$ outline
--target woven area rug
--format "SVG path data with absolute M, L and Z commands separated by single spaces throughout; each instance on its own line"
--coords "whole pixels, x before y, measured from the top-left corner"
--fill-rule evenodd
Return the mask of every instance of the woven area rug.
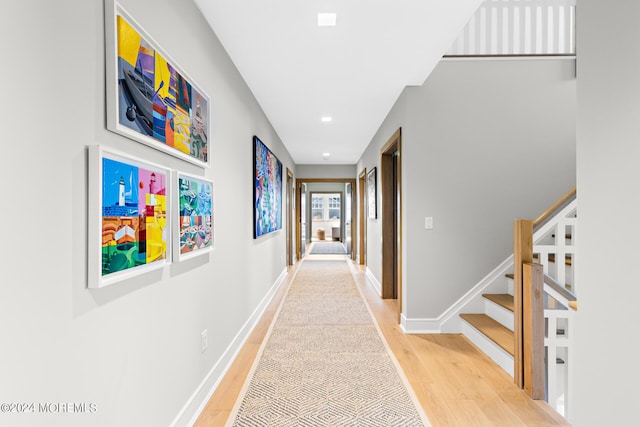
M 341 242 L 314 242 L 309 253 L 312 254 L 345 254 L 347 253 L 343 243 Z
M 383 340 L 364 299 L 357 288 L 347 261 L 304 260 L 297 272 L 277 315 L 226 426 L 378 426 L 395 427 L 430 426 L 429 422 L 406 382 L 397 362 Z

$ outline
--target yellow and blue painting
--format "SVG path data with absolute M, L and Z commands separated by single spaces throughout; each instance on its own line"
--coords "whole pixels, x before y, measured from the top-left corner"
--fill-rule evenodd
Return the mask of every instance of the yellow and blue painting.
M 117 15 L 117 52 L 118 68 L 119 124 L 158 143 L 175 150 L 201 162 L 207 163 L 209 154 L 209 111 L 208 98 L 200 92 L 171 64 L 122 16 Z
M 167 212 L 166 193 L 167 173 L 160 170 L 145 169 L 136 165 L 109 158 L 103 156 L 102 161 L 102 276 L 131 269 L 167 259 Z
M 212 183 L 187 176 L 179 175 L 178 180 L 179 204 L 180 226 L 179 243 L 180 247 L 179 254 L 193 254 L 213 246 L 213 194 Z
M 263 142 L 256 136 L 254 136 L 254 224 L 254 238 L 282 229 L 282 164 L 279 160 Z

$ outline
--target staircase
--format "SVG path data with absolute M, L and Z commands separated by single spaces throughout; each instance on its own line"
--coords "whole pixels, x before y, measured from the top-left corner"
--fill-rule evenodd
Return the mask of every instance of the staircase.
M 462 333 L 471 341 L 490 357 L 510 375 L 514 377 L 514 347 L 515 343 L 514 328 L 514 307 L 513 284 L 513 274 L 507 274 L 503 277 L 504 285 L 504 293 L 485 293 L 481 295 L 484 308 L 481 313 L 463 313 L 459 315 L 462 319 Z
M 576 303 L 574 275 L 574 266 L 576 250 L 575 237 L 577 204 L 574 189 L 572 198 L 557 203 L 548 211 L 531 224 L 536 224 L 532 239 L 532 263 L 541 265 L 544 275 L 540 274 L 544 281 L 542 300 L 544 317 L 540 314 L 538 327 L 544 329 L 544 348 L 533 349 L 542 353 L 544 358 L 542 389 L 537 398 L 543 398 L 561 415 L 568 417 L 570 382 L 569 376 L 571 337 L 573 307 Z M 514 262 L 512 257 L 507 260 L 475 288 L 475 295 L 459 312 L 461 332 L 492 359 L 518 382 L 518 377 L 513 373 L 523 366 L 518 366 L 518 356 L 516 350 L 518 343 L 516 320 L 517 304 L 514 298 Z M 558 264 L 555 260 L 565 260 Z

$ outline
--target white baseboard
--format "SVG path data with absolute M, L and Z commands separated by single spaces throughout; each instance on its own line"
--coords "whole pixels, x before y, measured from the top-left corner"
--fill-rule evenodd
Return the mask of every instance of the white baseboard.
M 441 316 L 438 317 L 443 331 L 449 333 L 457 333 L 462 332 L 452 325 L 459 325 L 458 318 L 462 312 L 483 312 L 484 308 L 484 299 L 481 293 L 499 291 L 503 293 L 506 286 L 506 282 L 504 277 L 505 273 L 513 268 L 513 254 L 504 261 L 444 312 Z
M 376 278 L 368 267 L 366 267 L 365 271 L 365 275 L 374 289 L 376 290 L 378 296 L 382 296 L 382 288 L 380 283 Z
M 262 300 L 234 338 L 222 355 L 197 388 L 170 425 L 173 427 L 184 426 L 193 426 L 221 381 L 231 366 L 237 355 L 253 330 L 287 275 L 286 267 L 281 273 Z
M 484 312 L 484 299 L 481 294 L 488 291 L 494 292 L 497 291 L 503 292 L 506 285 L 504 278 L 505 272 L 512 268 L 513 260 L 513 256 L 510 256 L 452 305 L 442 314 L 435 318 L 406 318 L 402 313 L 401 320 L 401 326 L 404 332 L 410 334 L 451 333 L 462 333 L 462 323 L 458 315 L 463 312 Z
M 408 334 L 436 334 L 441 333 L 440 325 L 440 321 L 436 318 L 428 319 L 410 319 L 406 318 L 404 314 L 401 314 L 401 323 L 400 325 L 403 331 Z

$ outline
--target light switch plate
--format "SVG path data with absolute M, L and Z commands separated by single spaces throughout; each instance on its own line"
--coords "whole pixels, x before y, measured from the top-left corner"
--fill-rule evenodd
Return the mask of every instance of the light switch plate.
M 425 217 L 425 229 L 433 229 L 433 217 Z

